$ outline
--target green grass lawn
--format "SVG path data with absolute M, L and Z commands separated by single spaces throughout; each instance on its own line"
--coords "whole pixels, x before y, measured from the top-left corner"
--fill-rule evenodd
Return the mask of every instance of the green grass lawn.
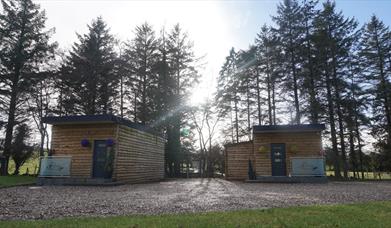
M 391 227 L 391 201 L 386 202 L 376 202 L 357 204 L 313 206 L 301 207 L 282 208 L 259 210 L 247 210 L 227 212 L 217 212 L 190 214 L 167 215 L 155 216 L 129 216 L 98 218 L 85 218 L 25 221 L 6 221 L 0 222 L 0 227 Z
M 27 173 L 31 175 L 36 174 L 38 173 L 39 163 L 39 158 L 35 156 L 29 159 L 21 166 L 19 170 L 20 174 L 25 174 Z M 9 165 L 8 170 L 11 175 L 14 172 L 15 168 L 15 164 L 13 160 L 11 158 L 9 161 Z
M 18 185 L 31 184 L 35 183 L 36 179 L 36 177 L 30 176 L 0 176 L 0 188 L 5 187 L 17 186 Z
M 372 172 L 364 172 L 364 178 L 368 180 L 379 180 L 378 172 L 376 175 Z M 391 173 L 382 172 L 381 174 L 380 172 L 380 178 L 383 180 L 391 180 Z M 334 176 L 334 171 L 326 171 L 327 176 Z M 349 177 L 354 177 L 353 172 L 348 172 Z M 341 176 L 343 176 L 343 174 L 341 171 Z M 361 177 L 361 172 L 360 174 L 360 179 Z

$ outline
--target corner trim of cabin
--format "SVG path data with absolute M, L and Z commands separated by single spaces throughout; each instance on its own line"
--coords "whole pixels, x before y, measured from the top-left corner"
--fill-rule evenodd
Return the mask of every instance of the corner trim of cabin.
M 251 140 L 252 144 L 252 153 L 249 154 L 251 154 L 250 158 L 251 156 L 251 161 L 253 164 L 252 163 L 253 169 L 253 170 L 256 176 L 257 171 L 256 168 L 256 163 L 255 150 L 255 146 L 253 140 Z
M 116 125 L 115 140 L 115 150 L 113 170 L 114 170 L 112 174 L 112 179 L 113 181 L 117 181 L 117 165 L 119 149 L 119 143 L 120 145 L 119 138 L 119 124 Z
M 228 176 L 228 167 L 227 162 L 228 160 L 227 155 L 227 151 L 225 147 L 224 150 L 224 167 L 225 177 L 227 180 Z

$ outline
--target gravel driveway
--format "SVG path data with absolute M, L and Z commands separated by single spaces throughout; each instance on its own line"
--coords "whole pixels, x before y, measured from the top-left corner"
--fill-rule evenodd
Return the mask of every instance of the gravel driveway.
M 78 216 L 100 216 L 138 214 L 153 214 L 191 212 L 216 211 L 255 208 L 283 207 L 297 205 L 326 204 L 384 200 L 391 200 L 391 182 L 331 182 L 327 184 L 280 184 L 232 182 L 219 179 L 180 179 L 154 183 L 105 187 L 48 186 L 40 187 L 16 187 L 0 189 L 0 220 L 17 219 L 39 219 Z

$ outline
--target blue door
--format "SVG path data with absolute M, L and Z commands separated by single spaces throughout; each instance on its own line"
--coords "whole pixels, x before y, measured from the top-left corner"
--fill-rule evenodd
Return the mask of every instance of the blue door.
M 93 178 L 110 178 L 111 174 L 112 173 L 108 171 L 107 167 L 107 163 L 109 159 L 109 153 L 107 145 L 105 140 L 95 140 L 94 143 L 93 164 Z
M 286 157 L 285 144 L 271 144 L 271 152 L 272 172 L 272 176 L 286 176 Z

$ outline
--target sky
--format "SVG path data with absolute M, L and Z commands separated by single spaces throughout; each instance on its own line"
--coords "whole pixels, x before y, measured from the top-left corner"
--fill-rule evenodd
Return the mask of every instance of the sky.
M 243 0 L 231 1 L 209 1 L 205 0 L 191 1 L 161 1 L 101 0 L 35 0 L 47 14 L 47 24 L 49 28 L 53 27 L 57 30 L 52 39 L 59 43 L 60 48 L 66 50 L 70 48 L 73 42 L 77 41 L 76 33 L 82 34 L 87 32 L 87 26 L 95 17 L 102 16 L 111 29 L 112 34 L 123 41 L 133 39 L 134 27 L 148 21 L 158 33 L 163 26 L 169 29 L 178 22 L 189 35 L 190 39 L 194 42 L 194 49 L 196 57 L 202 57 L 200 70 L 201 78 L 201 83 L 195 85 L 190 103 L 196 105 L 208 98 L 211 98 L 216 88 L 216 81 L 220 68 L 229 52 L 231 46 L 238 50 L 247 48 L 253 41 L 263 24 L 273 24 L 270 15 L 275 15 L 278 0 L 259 0 L 247 1 Z M 383 20 L 387 25 L 391 25 L 391 16 L 388 12 L 391 8 L 391 1 L 385 0 L 337 0 L 337 6 L 347 16 L 356 18 L 362 24 L 369 20 L 371 15 L 375 14 Z

